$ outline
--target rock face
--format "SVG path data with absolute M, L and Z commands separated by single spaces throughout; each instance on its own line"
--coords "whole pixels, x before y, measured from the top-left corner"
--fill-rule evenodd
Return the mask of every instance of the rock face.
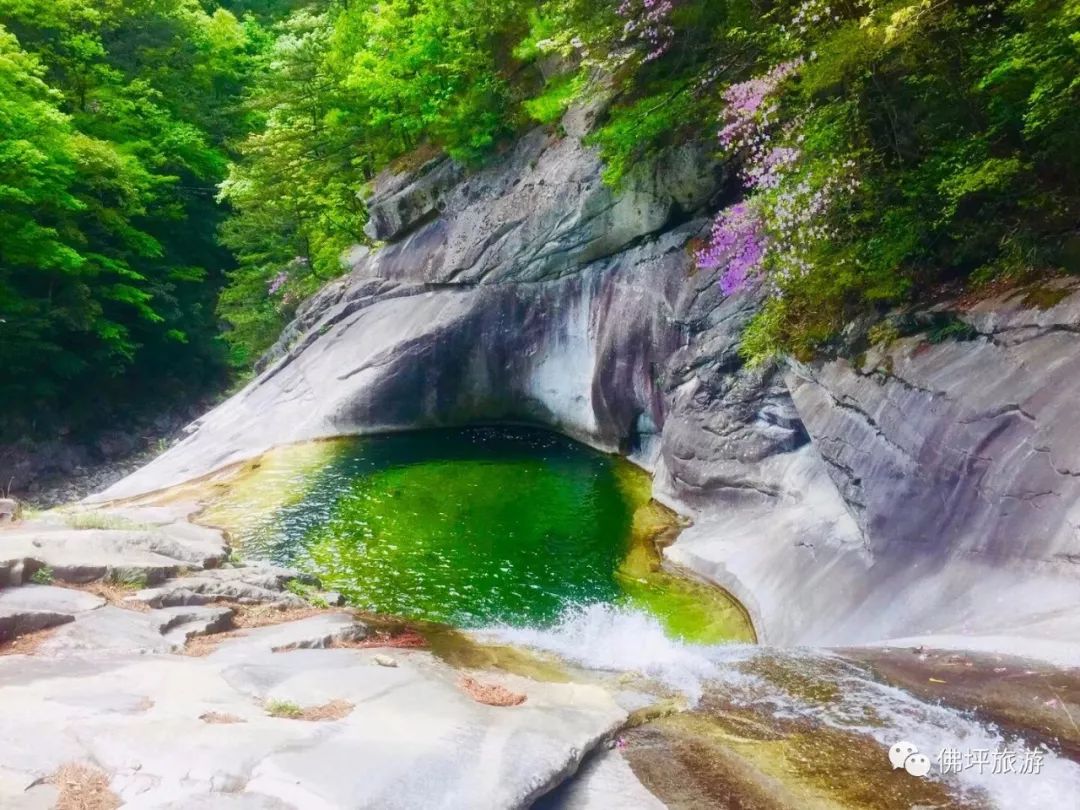
M 370 239 L 378 241 L 394 240 L 445 210 L 448 195 L 464 172 L 448 158 L 437 157 L 428 161 L 415 171 L 399 173 L 387 171 L 378 178 L 374 191 L 379 200 L 379 204 L 371 206 L 365 232 Z
M 168 487 L 289 442 L 335 435 L 521 419 L 549 426 L 601 449 L 624 453 L 655 473 L 656 495 L 695 519 L 667 555 L 727 587 L 748 606 L 762 640 L 784 643 L 856 643 L 919 633 L 1042 634 L 1050 639 L 1075 626 L 1080 594 L 1079 440 L 1070 418 L 1076 407 L 1080 295 L 1070 294 L 1047 311 L 1026 310 L 1019 300 L 988 302 L 965 315 L 977 333 L 974 340 L 933 345 L 917 334 L 866 354 L 858 366 L 841 359 L 806 367 L 746 369 L 738 353 L 739 335 L 758 304 L 753 294 L 723 298 L 714 273 L 694 269 L 693 242 L 704 235 L 724 172 L 703 150 L 685 146 L 639 168 L 617 192 L 603 185 L 599 159 L 580 139 L 590 126 L 589 111 L 573 111 L 565 120 L 563 139 L 536 129 L 493 166 L 465 177 L 447 161 L 431 161 L 413 175 L 388 176 L 376 185 L 370 236 L 389 243 L 375 251 L 359 247 L 347 258 L 352 270 L 307 302 L 252 384 L 190 426 L 188 438 L 96 499 L 116 499 Z
M 232 633 L 205 657 L 164 654 L 183 645 L 171 632 L 212 632 L 210 615 L 162 611 L 139 613 L 107 605 L 60 627 L 37 655 L 0 656 L 0 807 L 56 807 L 49 777 L 70 763 L 94 763 L 125 808 L 268 808 L 312 810 L 349 807 L 426 808 L 525 807 L 574 772 L 585 755 L 628 716 L 601 686 L 544 682 L 491 674 L 529 697 L 521 706 L 500 709 L 475 703 L 457 686 L 458 673 L 425 650 L 397 650 L 398 667 L 379 666 L 375 649 L 326 648 L 328 639 L 363 637 L 365 628 L 349 614 L 323 614 L 301 621 Z M 305 709 L 335 705 L 337 712 L 298 719 L 273 710 L 276 704 Z M 81 632 L 60 636 L 68 627 Z
M 921 634 L 929 629 L 962 632 L 995 622 L 1002 628 L 1025 625 L 1025 613 L 1038 611 L 1036 634 L 1075 639 L 1075 613 L 1080 597 L 1080 433 L 1076 430 L 1080 396 L 1080 295 L 1059 287 L 1060 303 L 1042 310 L 1026 307 L 1022 293 L 987 301 L 962 314 L 970 339 L 932 344 L 919 334 L 871 349 L 855 361 L 837 360 L 812 369 L 791 369 L 786 379 L 804 423 L 865 540 L 875 564 L 866 584 L 878 589 L 863 602 L 869 610 L 886 612 L 903 595 L 909 628 Z M 937 591 L 949 594 L 948 617 L 935 615 L 942 606 L 929 596 Z
M 310 300 L 271 355 L 277 358 L 250 387 L 191 426 L 194 434 L 155 463 L 106 491 L 109 498 L 163 487 L 249 457 L 282 442 L 361 431 L 392 430 L 507 418 L 537 420 L 609 449 L 630 449 L 656 432 L 663 413 L 662 375 L 667 357 L 687 340 L 699 290 L 686 286 L 688 240 L 701 234 L 706 222 L 688 215 L 707 206 L 721 170 L 700 150 L 686 148 L 670 156 L 665 170 L 640 171 L 618 195 L 601 183 L 599 160 L 575 138 L 556 139 L 538 130 L 522 140 L 504 163 L 466 179 L 448 194 L 445 215 L 406 231 L 408 235 L 374 253 L 359 248 L 351 258 L 354 270 Z M 697 285 L 706 293 L 714 284 L 706 277 Z M 415 210 L 399 200 L 394 211 Z
M 218 567 L 229 553 L 229 546 L 219 531 L 192 524 L 186 519 L 194 507 L 181 505 L 171 508 L 135 508 L 119 511 L 102 512 L 91 510 L 71 513 L 60 518 L 51 516 L 49 521 L 9 527 L 0 536 L 0 585 L 19 585 L 40 572 L 48 577 L 71 583 L 85 583 L 103 579 L 129 583 L 155 584 L 184 571 Z
M 19 503 L 13 499 L 7 498 L 0 498 L 0 524 L 14 522 L 20 515 L 21 510 Z

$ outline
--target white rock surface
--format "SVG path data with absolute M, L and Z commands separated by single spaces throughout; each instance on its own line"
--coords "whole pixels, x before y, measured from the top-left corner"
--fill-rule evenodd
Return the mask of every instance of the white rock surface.
M 96 609 L 106 604 L 103 598 L 94 594 L 74 589 L 42 585 L 28 585 L 23 587 L 0 589 L 0 609 L 33 610 L 44 610 L 74 614 Z
M 516 707 L 490 707 L 475 702 L 457 687 L 458 673 L 421 650 L 397 651 L 398 668 L 376 665 L 377 650 L 314 649 L 274 652 L 283 638 L 318 645 L 328 632 L 344 633 L 349 617 L 331 615 L 242 633 L 203 659 L 147 651 L 142 655 L 117 650 L 98 624 L 91 635 L 104 643 L 59 658 L 10 656 L 0 660 L 0 807 L 32 807 L 30 787 L 68 762 L 91 762 L 104 771 L 126 808 L 250 808 L 310 810 L 346 808 L 522 808 L 574 771 L 586 753 L 625 719 L 626 714 L 601 687 L 536 682 L 507 675 L 479 674 L 528 695 L 527 703 Z M 312 707 L 339 700 L 352 704 L 352 711 L 339 720 L 313 722 L 269 716 L 264 704 L 276 700 Z M 101 608 L 88 616 L 117 616 L 118 608 Z M 208 712 L 231 722 L 206 722 Z M 123 633 L 136 637 L 130 624 Z
M 49 586 L 28 586 L 23 588 L 8 588 L 0 590 L 0 642 L 11 640 L 25 634 L 71 622 L 75 615 L 100 608 L 105 600 L 88 593 Z
M 181 650 L 190 636 L 227 629 L 233 611 L 226 607 L 196 607 L 140 612 L 107 605 L 55 630 L 40 646 L 38 652 L 44 656 L 61 657 L 87 653 L 138 654 L 153 652 L 171 652 Z

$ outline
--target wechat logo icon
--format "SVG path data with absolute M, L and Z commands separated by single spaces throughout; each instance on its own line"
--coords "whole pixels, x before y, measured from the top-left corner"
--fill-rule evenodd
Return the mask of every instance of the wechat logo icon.
M 889 759 L 893 769 L 902 768 L 913 776 L 924 777 L 928 774 L 931 768 L 930 759 L 925 755 L 919 753 L 915 745 L 906 741 L 899 741 L 889 749 Z

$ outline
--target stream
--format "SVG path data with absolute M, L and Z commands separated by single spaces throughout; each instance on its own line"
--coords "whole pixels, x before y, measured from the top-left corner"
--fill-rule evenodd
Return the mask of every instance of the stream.
M 952 655 L 886 648 L 840 651 L 759 647 L 745 612 L 726 592 L 662 563 L 660 547 L 677 537 L 681 518 L 650 499 L 651 479 L 629 463 L 540 430 L 510 427 L 421 432 L 318 442 L 278 448 L 219 484 L 199 520 L 228 529 L 241 556 L 304 569 L 361 611 L 457 628 L 481 643 L 524 650 L 618 689 L 637 690 L 679 710 L 659 712 L 622 734 L 617 745 L 641 782 L 670 807 L 796 808 L 1080 808 L 1080 675 L 995 656 Z M 931 772 L 922 778 L 889 766 L 888 749 L 908 740 L 932 761 Z M 945 763 L 954 748 L 969 765 L 947 770 Z

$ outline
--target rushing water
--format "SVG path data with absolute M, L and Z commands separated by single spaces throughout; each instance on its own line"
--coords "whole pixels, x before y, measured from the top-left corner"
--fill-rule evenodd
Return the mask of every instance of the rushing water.
M 638 673 L 686 697 L 693 709 L 627 733 L 624 753 L 650 787 L 673 806 L 718 807 L 864 808 L 868 810 L 907 810 L 915 808 L 1051 810 L 1080 808 L 1080 764 L 1055 750 L 1059 741 L 1044 733 L 1021 733 L 1001 728 L 974 712 L 923 699 L 881 678 L 859 662 L 825 650 L 772 648 L 746 644 L 700 645 L 671 638 L 653 617 L 618 606 L 596 605 L 568 611 L 553 628 L 491 628 L 483 634 L 490 640 L 552 653 L 590 670 Z M 992 767 L 970 767 L 944 774 L 936 764 L 945 748 L 965 752 L 1033 752 L 1038 758 L 1038 772 L 995 772 Z M 891 768 L 886 754 L 891 745 L 909 740 L 936 763 L 933 771 L 923 780 Z M 1004 678 L 1047 677 L 1014 665 L 997 667 Z M 761 784 L 771 785 L 768 800 L 757 793 Z M 894 655 L 913 656 L 912 650 L 895 650 Z
M 747 639 L 751 635 L 740 610 L 723 592 L 661 571 L 651 539 L 675 520 L 649 501 L 648 478 L 625 462 L 550 433 L 519 428 L 421 432 L 337 441 L 324 447 L 318 463 L 264 459 L 245 486 L 235 487 L 203 518 L 229 527 L 243 554 L 309 570 L 360 609 L 472 628 L 496 624 L 518 627 L 550 627 L 569 607 L 596 604 L 636 605 L 660 617 L 673 634 L 700 640 Z M 256 500 L 277 492 L 278 503 Z

